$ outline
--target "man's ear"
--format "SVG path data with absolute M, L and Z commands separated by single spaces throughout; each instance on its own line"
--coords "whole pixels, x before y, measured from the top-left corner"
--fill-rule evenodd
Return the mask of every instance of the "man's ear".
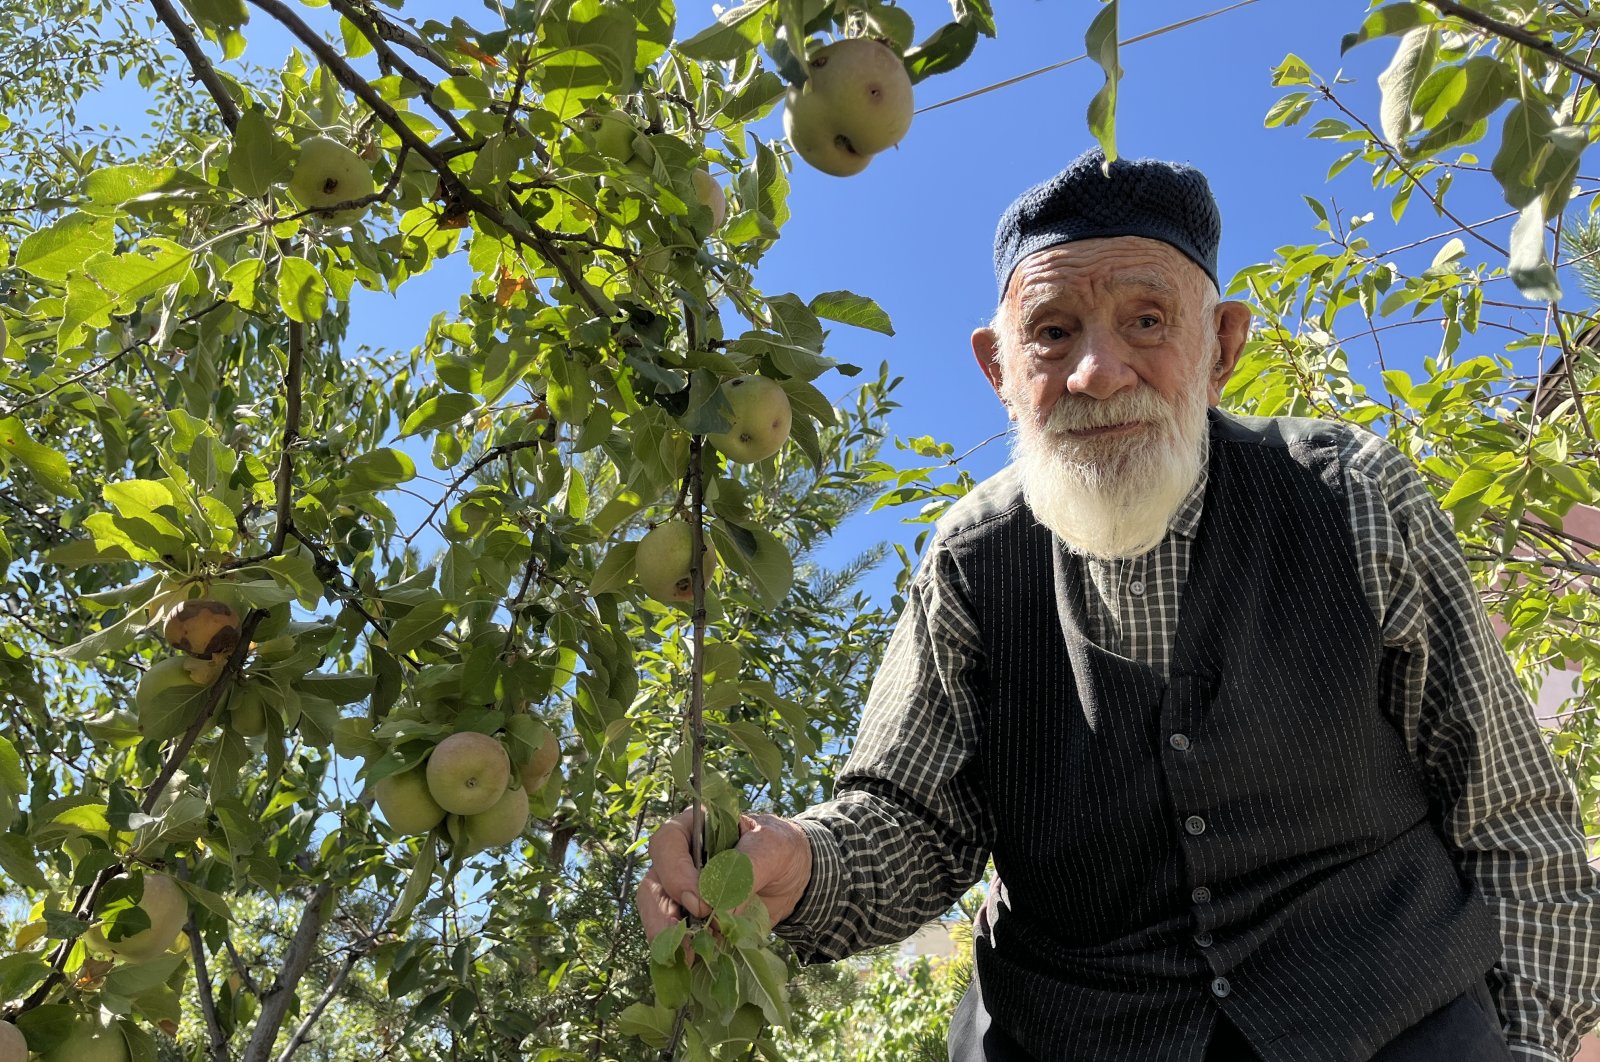
M 1252 314 L 1246 303 L 1230 300 L 1216 304 L 1213 325 L 1218 342 L 1218 353 L 1214 364 L 1209 366 L 1207 376 L 1209 404 L 1214 405 L 1219 401 L 1224 386 L 1233 373 L 1248 336 Z
M 1003 389 L 1003 368 L 998 334 L 992 329 L 986 327 L 975 330 L 971 336 L 972 349 L 979 366 L 992 388 L 1004 404 Z

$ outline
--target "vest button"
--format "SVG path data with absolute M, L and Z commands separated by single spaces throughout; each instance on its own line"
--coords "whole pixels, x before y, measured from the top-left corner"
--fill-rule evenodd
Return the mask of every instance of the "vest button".
M 1145 591 L 1145 583 L 1139 580 L 1135 580 L 1130 583 L 1129 588 L 1130 592 L 1137 596 L 1142 595 Z
M 1176 750 L 1183 751 L 1187 750 L 1190 746 L 1190 741 L 1187 736 L 1181 733 L 1174 733 L 1169 738 L 1169 745 Z
M 1206 887 L 1202 886 L 1194 889 L 1190 895 L 1194 903 L 1201 904 L 1205 904 L 1211 902 L 1211 891 Z
M 1200 835 L 1206 830 L 1206 824 L 1204 819 L 1199 816 L 1190 816 L 1185 821 L 1184 825 L 1187 832 L 1192 835 Z
M 1202 948 L 1209 948 L 1213 943 L 1213 938 L 1211 934 L 1207 932 L 1203 932 L 1198 934 L 1193 938 L 1196 945 Z
M 1226 978 L 1218 977 L 1211 982 L 1211 989 L 1215 996 L 1219 998 L 1225 997 L 1230 993 L 1231 989 L 1230 983 Z

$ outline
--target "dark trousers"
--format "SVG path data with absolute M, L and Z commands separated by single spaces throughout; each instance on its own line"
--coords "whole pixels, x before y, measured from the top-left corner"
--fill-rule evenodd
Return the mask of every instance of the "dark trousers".
M 1485 982 L 1480 983 L 1406 1030 L 1372 1056 L 1371 1062 L 1512 1062 L 1500 1019 Z M 993 1027 L 974 980 L 952 1016 L 948 1044 L 950 1062 L 1034 1062 L 1033 1058 L 1002 1031 Z M 1259 1062 L 1260 1058 L 1225 1015 L 1219 1021 L 1207 1049 L 1204 1062 Z

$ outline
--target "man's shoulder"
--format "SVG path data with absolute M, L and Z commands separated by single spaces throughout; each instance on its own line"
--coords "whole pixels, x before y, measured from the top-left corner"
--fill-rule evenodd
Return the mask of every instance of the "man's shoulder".
M 1288 416 L 1254 416 L 1213 410 L 1213 436 L 1245 445 L 1282 450 L 1300 463 L 1308 466 L 1319 459 L 1344 473 L 1386 484 L 1414 472 L 1410 459 L 1386 439 L 1359 425 L 1316 418 Z
M 1009 465 L 984 480 L 953 504 L 936 522 L 935 541 L 946 545 L 981 536 L 987 531 L 995 530 L 1019 519 L 1034 520 L 1024 498 L 1020 473 L 1015 465 Z

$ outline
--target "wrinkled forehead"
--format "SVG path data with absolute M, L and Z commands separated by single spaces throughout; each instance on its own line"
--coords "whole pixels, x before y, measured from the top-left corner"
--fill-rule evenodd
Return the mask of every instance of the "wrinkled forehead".
M 1022 309 L 1062 299 L 1093 301 L 1142 294 L 1170 303 L 1204 305 L 1211 288 L 1209 277 L 1183 253 L 1158 239 L 1128 236 L 1090 239 L 1054 245 L 1034 253 L 1019 262 L 1009 281 L 1005 298 L 1006 307 Z

